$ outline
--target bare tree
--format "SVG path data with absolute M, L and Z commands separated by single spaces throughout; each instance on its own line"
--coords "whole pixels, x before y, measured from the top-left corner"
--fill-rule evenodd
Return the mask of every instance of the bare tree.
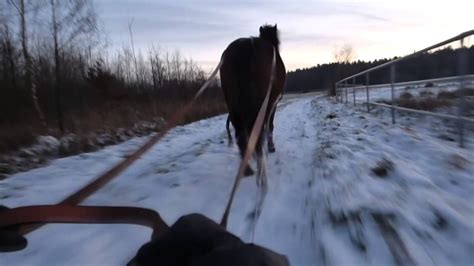
M 5 80 L 10 80 L 13 90 L 17 90 L 17 84 L 16 63 L 14 57 L 15 57 L 14 46 L 12 37 L 10 33 L 10 29 L 9 25 L 4 21 L 1 26 L 1 39 L 2 61 L 2 68 Z
M 59 32 L 59 25 L 57 17 L 57 2 L 54 0 L 50 0 L 51 10 L 51 18 L 52 30 L 54 46 L 54 53 L 55 71 L 54 69 L 55 77 L 55 81 L 54 85 L 56 104 L 56 111 L 58 126 L 61 132 L 64 132 L 64 125 L 62 108 L 61 104 L 60 73 L 60 61 L 58 36 Z
M 155 93 L 159 87 L 163 87 L 166 73 L 165 64 L 164 60 L 161 58 L 160 54 L 160 50 L 152 46 L 151 50 L 149 52 L 152 75 Z
M 120 58 L 118 63 L 122 65 L 122 67 L 124 70 L 124 78 L 127 84 L 132 84 L 134 79 L 133 77 L 133 73 L 132 64 L 133 58 L 132 53 L 130 48 L 126 46 L 123 46 L 121 52 L 124 54 L 119 54 L 118 58 Z
M 353 48 L 350 44 L 345 44 L 341 46 L 334 49 L 333 55 L 336 62 L 338 63 L 336 71 L 336 77 L 335 79 L 329 87 L 329 95 L 333 95 L 332 96 L 336 95 L 336 89 L 334 84 L 337 79 L 341 78 L 342 73 L 341 64 L 347 64 L 355 60 L 356 56 L 355 52 Z
M 149 63 L 151 68 L 151 72 L 153 88 L 153 92 L 155 93 L 157 92 L 158 84 L 158 78 L 157 67 L 156 60 L 155 58 L 152 50 L 150 50 L 149 53 Z
M 166 78 L 166 79 L 168 82 L 172 80 L 171 66 L 171 62 L 169 52 L 167 51 L 165 51 L 165 59 L 164 57 L 165 62 Z
M 26 86 L 31 92 L 31 94 L 33 105 L 37 113 L 39 119 L 41 123 L 45 129 L 47 128 L 45 116 L 40 107 L 37 95 L 36 85 L 33 81 L 32 76 L 32 62 L 31 57 L 29 52 L 28 41 L 27 16 L 27 10 L 25 6 L 25 0 L 19 0 L 17 1 L 9 0 L 9 2 L 14 8 L 16 10 L 20 20 L 20 32 L 22 48 L 23 57 L 25 62 L 25 80 Z
M 355 52 L 352 46 L 348 44 L 344 44 L 344 45 L 335 49 L 334 54 L 334 58 L 336 62 L 343 63 L 349 63 L 355 60 L 356 56 Z
M 182 64 L 181 55 L 179 51 L 180 50 L 175 50 L 172 56 L 172 61 L 174 76 L 175 81 L 176 79 L 176 83 L 178 86 L 180 82 L 182 77 L 181 76 L 181 70 Z
M 133 36 L 133 32 L 132 28 L 133 20 L 129 20 L 128 25 L 129 32 L 131 44 L 131 52 L 134 63 L 135 75 L 136 80 L 137 84 L 139 83 L 138 65 L 137 58 L 135 54 L 134 40 Z M 138 86 L 137 87 L 137 92 L 138 90 Z
M 53 39 L 54 58 L 55 88 L 56 115 L 59 129 L 63 134 L 64 130 L 64 117 L 62 105 L 61 88 L 61 52 L 67 47 L 71 48 L 75 45 L 75 41 L 82 36 L 95 32 L 97 29 L 96 18 L 92 3 L 90 0 L 70 0 L 66 1 L 54 0 L 50 0 L 51 14 L 51 31 Z

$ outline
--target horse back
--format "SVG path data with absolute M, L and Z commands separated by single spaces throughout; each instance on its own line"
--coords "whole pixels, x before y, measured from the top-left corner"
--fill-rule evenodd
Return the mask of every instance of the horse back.
M 222 87 L 229 111 L 233 116 L 240 117 L 246 120 L 250 118 L 252 124 L 265 97 L 270 80 L 273 55 L 273 45 L 267 41 L 260 38 L 242 38 L 234 41 L 228 46 L 223 55 L 223 63 L 220 71 Z M 270 98 L 270 106 L 274 103 L 282 92 L 286 82 L 286 70 L 277 49 L 275 49 L 276 55 L 276 66 L 275 77 Z

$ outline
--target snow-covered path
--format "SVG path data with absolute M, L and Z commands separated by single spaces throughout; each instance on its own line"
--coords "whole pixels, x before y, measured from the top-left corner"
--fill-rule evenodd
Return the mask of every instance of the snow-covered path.
M 474 146 L 471 140 L 467 149 L 459 149 L 456 143 L 444 140 L 429 132 L 427 123 L 391 125 L 376 115 L 357 111 L 340 104 L 335 104 L 320 96 L 305 95 L 285 101 L 279 108 L 275 124 L 275 140 L 277 152 L 268 156 L 269 188 L 256 229 L 255 242 L 288 256 L 292 265 L 474 265 Z M 167 137 L 126 171 L 86 201 L 84 205 L 121 205 L 146 207 L 157 210 L 169 225 L 182 215 L 198 211 L 217 221 L 221 218 L 239 162 L 237 147 L 228 148 L 225 130 L 225 115 L 174 129 Z M 0 265 L 123 265 L 133 257 L 140 245 L 147 241 L 151 232 L 143 227 L 123 225 L 48 225 L 29 236 L 29 247 L 21 252 L 0 254 Z M 57 202 L 82 186 L 145 141 L 143 137 L 96 152 L 57 160 L 46 167 L 19 174 L 0 182 L 0 203 L 12 207 L 30 204 L 49 204 Z M 246 240 L 250 240 L 251 216 L 257 195 L 255 177 L 243 179 L 230 215 L 229 230 Z M 393 169 L 384 177 L 375 176 L 370 169 L 383 159 L 393 162 Z

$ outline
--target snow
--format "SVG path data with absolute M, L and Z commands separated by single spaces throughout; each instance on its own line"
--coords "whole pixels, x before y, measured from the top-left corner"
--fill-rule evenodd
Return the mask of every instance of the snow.
M 428 92 L 433 93 L 434 97 L 440 92 L 451 92 L 456 91 L 459 87 L 459 82 L 455 81 L 427 82 L 432 84 L 432 87 L 425 87 L 426 83 L 419 84 L 419 80 L 416 85 L 410 85 L 403 83 L 396 83 L 394 87 L 394 98 L 396 99 L 400 97 L 400 95 L 406 92 L 412 93 L 415 97 L 424 92 Z M 384 84 L 380 85 L 372 85 L 369 89 L 369 97 L 370 101 L 374 102 L 382 100 L 391 100 L 391 88 L 390 84 Z M 356 87 L 356 102 L 366 102 L 367 98 L 366 87 Z M 474 80 L 470 75 L 469 78 L 464 81 L 464 86 L 471 88 L 474 86 Z M 348 102 L 352 103 L 353 99 L 353 89 L 348 87 Z
M 369 113 L 330 100 L 318 94 L 306 94 L 287 98 L 280 105 L 276 116 L 274 137 L 277 151 L 268 157 L 269 188 L 257 226 L 254 241 L 288 256 L 292 265 L 394 265 L 398 264 L 439 265 L 474 265 L 474 141 L 472 132 L 466 132 L 466 149 L 459 148 L 456 142 L 443 139 L 441 135 L 447 135 L 456 140 L 455 128 L 439 119 L 415 116 L 398 117 L 397 124 L 391 125 L 388 111 L 377 109 Z M 177 128 L 122 174 L 84 202 L 84 205 L 120 205 L 145 207 L 157 210 L 167 223 L 171 224 L 184 214 L 199 212 L 219 222 L 224 209 L 240 159 L 236 145 L 228 148 L 224 115 Z M 151 231 L 143 227 L 124 225 L 48 225 L 28 235 L 29 245 L 25 250 L 13 253 L 0 253 L 0 265 L 125 265 L 135 254 L 139 247 L 149 239 Z M 0 203 L 12 207 L 33 204 L 50 204 L 58 202 L 115 164 L 145 141 L 145 136 L 95 152 L 56 160 L 46 167 L 15 175 L 0 182 Z M 239 189 L 229 219 L 229 230 L 246 241 L 250 240 L 257 190 L 254 176 L 243 180 Z M 395 167 L 384 177 L 376 176 L 371 170 L 382 159 L 390 160 Z

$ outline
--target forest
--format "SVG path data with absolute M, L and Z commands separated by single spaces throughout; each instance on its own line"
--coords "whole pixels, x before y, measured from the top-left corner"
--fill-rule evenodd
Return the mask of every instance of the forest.
M 68 1 L 48 0 L 9 0 L 0 2 L 0 152 L 13 150 L 19 147 L 32 144 L 38 135 L 48 135 L 60 138 L 66 134 L 85 135 L 94 132 L 112 132 L 119 128 L 133 128 L 144 122 L 159 124 L 160 119 L 166 119 L 188 100 L 206 80 L 207 74 L 190 58 L 184 58 L 178 50 L 170 51 L 152 43 L 148 51 L 136 50 L 134 45 L 132 20 L 128 25 L 128 33 L 130 42 L 115 50 L 110 49 L 106 33 L 101 27 L 98 15 L 91 0 L 72 0 Z M 225 112 L 225 104 L 215 81 L 212 86 L 184 119 L 183 123 L 193 121 Z
M 396 65 L 396 82 L 400 82 L 454 76 L 458 75 L 459 71 L 459 60 L 460 52 L 463 57 L 468 59 L 468 72 L 474 74 L 474 46 L 468 48 L 456 49 L 449 47 L 407 59 Z M 358 60 L 349 62 L 338 62 L 323 64 L 319 64 L 311 68 L 299 69 L 289 72 L 286 89 L 287 92 L 296 92 L 319 91 L 326 90 L 333 91 L 335 82 L 349 76 L 397 58 L 397 57 L 390 59 L 381 59 L 367 62 Z M 370 73 L 370 84 L 380 84 L 389 83 L 389 68 L 383 68 Z M 365 84 L 365 77 L 356 78 L 356 83 L 361 84 Z

